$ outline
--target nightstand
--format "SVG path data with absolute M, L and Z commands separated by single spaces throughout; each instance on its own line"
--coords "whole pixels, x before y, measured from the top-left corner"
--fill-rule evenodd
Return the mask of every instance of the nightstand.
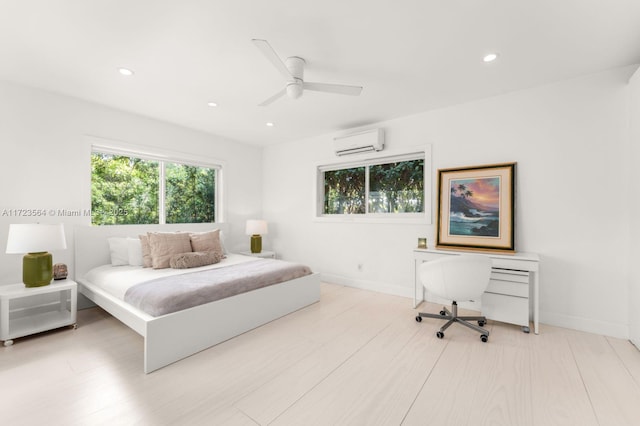
M 276 259 L 276 253 L 272 251 L 266 251 L 264 250 L 259 253 L 253 253 L 249 251 L 245 251 L 239 253 L 247 256 L 250 256 L 262 258 L 267 258 Z
M 66 326 L 76 327 L 77 297 L 77 282 L 67 279 L 66 280 L 54 281 L 47 286 L 26 288 L 23 283 L 0 286 L 0 340 L 4 342 L 4 346 L 9 346 L 13 344 L 13 339 Z

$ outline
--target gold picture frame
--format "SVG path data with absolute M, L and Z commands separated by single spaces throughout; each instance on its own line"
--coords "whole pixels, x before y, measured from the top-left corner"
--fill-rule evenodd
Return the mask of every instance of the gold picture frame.
M 515 210 L 515 162 L 479 166 L 444 169 L 438 169 L 438 195 L 436 248 L 446 249 L 499 252 L 510 254 L 515 253 Z

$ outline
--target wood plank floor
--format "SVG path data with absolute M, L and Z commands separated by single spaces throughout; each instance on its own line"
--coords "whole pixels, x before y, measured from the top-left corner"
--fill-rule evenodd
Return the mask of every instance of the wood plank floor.
M 483 344 L 476 333 L 463 327 L 453 325 L 441 341 L 434 336 L 441 321 L 427 319 L 418 324 L 408 299 L 323 283 L 320 302 L 148 375 L 142 374 L 143 339 L 97 307 L 78 312 L 78 330 L 61 330 L 17 340 L 14 346 L 0 348 L 0 401 L 2 424 L 21 425 L 313 425 L 640 425 L 640 352 L 627 341 L 543 325 L 539 335 L 521 333 L 520 327 L 489 321 L 490 341 Z M 420 309 L 437 312 L 440 306 L 423 304 Z

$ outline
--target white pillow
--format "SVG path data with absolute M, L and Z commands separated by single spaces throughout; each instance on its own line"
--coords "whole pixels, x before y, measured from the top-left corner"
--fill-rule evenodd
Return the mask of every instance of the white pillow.
M 126 240 L 128 251 L 128 264 L 134 266 L 143 266 L 143 258 L 142 251 L 141 242 L 139 238 L 127 238 Z
M 219 235 L 220 237 L 220 243 L 222 250 L 223 255 L 226 256 L 229 254 L 224 243 L 224 236 L 222 231 L 221 230 Z
M 129 264 L 129 256 L 128 252 L 127 239 L 122 237 L 109 237 L 108 240 L 110 251 L 111 258 L 111 262 L 112 266 L 123 266 Z

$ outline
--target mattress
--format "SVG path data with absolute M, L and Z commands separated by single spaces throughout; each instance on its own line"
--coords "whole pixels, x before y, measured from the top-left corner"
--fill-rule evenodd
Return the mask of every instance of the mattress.
M 84 276 L 84 280 L 89 282 L 115 297 L 123 301 L 127 290 L 133 285 L 144 282 L 163 277 L 172 276 L 201 270 L 222 268 L 245 262 L 255 261 L 253 257 L 230 253 L 222 261 L 216 264 L 186 270 L 182 269 L 170 269 L 172 268 L 160 269 L 145 268 L 138 266 L 113 266 L 109 263 L 92 269 Z
M 303 265 L 271 259 L 262 259 L 246 256 L 231 254 L 217 264 L 188 269 L 155 269 L 132 266 L 118 266 L 104 265 L 93 269 L 86 274 L 85 280 L 117 298 L 153 316 L 160 316 L 275 284 L 311 274 L 311 270 Z

